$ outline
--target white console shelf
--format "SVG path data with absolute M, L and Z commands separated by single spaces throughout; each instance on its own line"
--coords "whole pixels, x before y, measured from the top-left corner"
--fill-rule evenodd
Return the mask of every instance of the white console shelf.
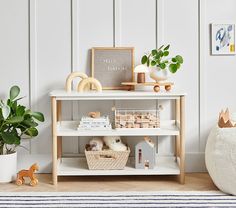
M 58 176 L 76 176 L 99 175 L 179 175 L 180 183 L 184 184 L 184 171 L 185 149 L 185 140 L 184 136 L 185 132 L 185 93 L 175 91 L 167 92 L 161 92 L 157 93 L 155 92 L 133 91 L 115 91 L 91 92 L 79 93 L 74 91 L 69 93 L 63 90 L 57 90 L 50 93 L 52 105 L 52 120 L 53 142 L 53 184 L 57 185 Z M 134 166 L 133 158 L 129 158 L 127 165 L 124 170 L 89 170 L 86 163 L 86 159 L 83 157 L 62 158 L 62 137 L 73 136 L 116 136 L 114 135 L 121 136 L 174 136 L 175 144 L 175 156 L 171 157 L 157 156 L 157 163 L 155 168 L 146 170 L 140 169 L 135 169 Z M 123 129 L 101 130 L 78 130 L 77 128 L 80 121 L 65 121 L 61 120 L 61 101 L 66 100 L 77 101 L 84 100 L 161 100 L 160 99 L 175 100 L 176 112 L 175 120 L 163 121 L 161 119 L 161 127 L 158 129 Z

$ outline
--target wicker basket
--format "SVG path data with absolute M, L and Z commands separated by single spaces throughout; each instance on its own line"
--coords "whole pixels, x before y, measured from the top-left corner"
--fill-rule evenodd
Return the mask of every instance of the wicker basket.
M 130 154 L 130 150 L 128 147 L 126 151 L 115 151 L 111 150 L 95 151 L 89 151 L 85 150 L 85 154 L 89 170 L 117 170 L 124 169 L 125 166 L 128 160 L 129 154 Z

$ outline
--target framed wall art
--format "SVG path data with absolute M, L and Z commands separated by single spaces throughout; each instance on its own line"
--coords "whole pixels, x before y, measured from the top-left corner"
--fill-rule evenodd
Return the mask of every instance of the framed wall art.
M 212 55 L 235 55 L 235 24 L 211 24 L 211 43 L 212 41 L 211 47 L 211 51 Z
M 121 82 L 129 82 L 133 81 L 134 77 L 134 48 L 132 47 L 96 47 L 92 48 L 92 54 L 91 73 L 92 77 L 93 77 L 99 80 L 103 87 L 103 89 L 126 89 L 127 87 L 128 86 L 123 86 L 122 87 Z

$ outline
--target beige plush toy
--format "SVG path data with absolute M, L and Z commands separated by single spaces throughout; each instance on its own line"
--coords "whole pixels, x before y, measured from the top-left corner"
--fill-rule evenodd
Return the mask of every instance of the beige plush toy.
M 91 151 L 102 151 L 103 147 L 103 140 L 99 137 L 95 137 L 91 140 L 90 141 L 89 143 Z
M 118 136 L 106 136 L 103 138 L 105 145 L 106 143 L 106 146 L 110 147 L 108 148 L 114 151 L 125 151 L 127 150 L 127 146 L 124 144 L 122 142 L 121 138 Z

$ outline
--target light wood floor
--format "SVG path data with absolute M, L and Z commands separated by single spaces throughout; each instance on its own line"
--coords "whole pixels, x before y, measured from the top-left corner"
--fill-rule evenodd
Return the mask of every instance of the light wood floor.
M 120 176 L 106 177 L 102 176 L 98 177 L 65 177 L 61 178 L 57 186 L 53 186 L 51 183 L 51 174 L 38 174 L 39 183 L 36 187 L 32 187 L 28 185 L 17 186 L 13 183 L 4 184 L 0 184 L 0 191 L 8 192 L 30 192 L 34 191 L 49 192 L 53 191 L 68 192 L 82 192 L 121 191 L 186 191 L 198 191 L 217 190 L 212 181 L 207 173 L 194 173 L 190 174 L 186 174 L 186 181 L 185 185 L 179 184 L 174 176 Z

